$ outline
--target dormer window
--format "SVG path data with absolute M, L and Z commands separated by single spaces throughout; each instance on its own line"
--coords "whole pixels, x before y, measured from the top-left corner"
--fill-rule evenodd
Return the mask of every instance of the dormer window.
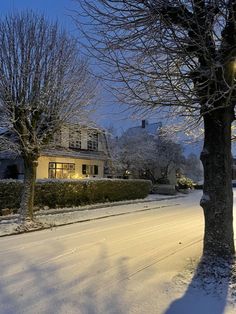
M 81 149 L 81 132 L 80 128 L 71 127 L 70 129 L 69 127 L 69 148 L 77 149 Z
M 62 134 L 61 130 L 58 130 L 54 133 L 52 143 L 54 146 L 60 146 L 62 141 Z
M 91 151 L 98 151 L 98 132 L 91 130 L 88 131 L 88 132 L 87 149 Z

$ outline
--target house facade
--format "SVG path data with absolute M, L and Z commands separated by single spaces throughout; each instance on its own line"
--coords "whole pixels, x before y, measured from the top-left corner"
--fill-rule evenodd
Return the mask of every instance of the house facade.
M 47 147 L 43 149 L 38 160 L 36 179 L 72 179 L 95 178 L 102 178 L 108 176 L 109 153 L 107 145 L 106 136 L 105 132 L 98 128 L 91 128 L 73 124 L 62 126 L 61 130 L 54 135 L 53 139 Z M 14 153 L 6 152 L 0 152 L 0 179 L 4 178 L 23 179 L 24 175 L 24 167 L 22 159 Z

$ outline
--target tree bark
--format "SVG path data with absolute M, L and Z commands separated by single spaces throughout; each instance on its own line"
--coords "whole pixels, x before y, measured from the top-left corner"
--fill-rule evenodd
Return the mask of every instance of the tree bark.
M 204 116 L 205 133 L 203 150 L 201 154 L 201 159 L 204 169 L 204 176 L 203 195 L 200 204 L 204 210 L 205 226 L 203 254 L 206 255 L 211 254 L 224 257 L 229 256 L 235 253 L 233 227 L 233 203 L 232 180 L 232 165 L 231 142 L 231 124 L 233 120 L 233 114 L 232 109 L 226 108 L 228 109 L 219 109 L 210 113 L 206 113 Z
M 21 198 L 20 211 L 20 219 L 23 223 L 28 217 L 32 221 L 34 217 L 33 210 L 34 203 L 35 187 L 36 175 L 37 163 L 38 165 L 37 160 L 33 159 L 29 157 L 25 157 L 24 160 L 24 187 Z

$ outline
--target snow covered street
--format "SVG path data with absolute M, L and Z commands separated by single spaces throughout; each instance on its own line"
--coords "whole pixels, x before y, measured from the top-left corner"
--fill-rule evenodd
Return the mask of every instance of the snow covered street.
M 203 218 L 202 211 L 198 204 L 202 191 L 196 191 L 186 197 L 164 201 L 152 202 L 147 205 L 143 203 L 122 206 L 139 206 L 140 210 L 146 206 L 150 206 L 150 210 L 136 212 L 128 214 L 64 226 L 32 233 L 0 238 L 0 265 L 1 269 L 0 282 L 0 314 L 44 313 L 119 314 L 123 313 L 184 314 L 228 314 L 235 313 L 236 308 L 234 307 L 235 295 L 232 290 L 236 288 L 228 282 L 222 283 L 218 294 L 213 294 L 198 287 L 194 288 L 192 279 L 201 254 L 203 230 Z
M 83 222 L 93 220 L 100 219 L 108 217 L 132 213 L 139 211 L 144 211 L 152 209 L 158 209 L 162 207 L 170 206 L 174 206 L 179 203 L 177 199 L 185 197 L 186 196 L 181 194 L 172 196 L 171 195 L 167 195 L 149 194 L 145 199 L 114 202 L 99 203 L 95 204 L 87 205 L 79 207 L 65 208 L 49 209 L 37 211 L 35 214 L 37 220 L 44 224 L 46 229 L 50 226 L 59 226 L 79 222 Z M 2 236 L 19 233 L 15 230 L 18 225 L 17 223 L 18 217 L 17 213 L 16 215 L 0 216 L 0 237 Z

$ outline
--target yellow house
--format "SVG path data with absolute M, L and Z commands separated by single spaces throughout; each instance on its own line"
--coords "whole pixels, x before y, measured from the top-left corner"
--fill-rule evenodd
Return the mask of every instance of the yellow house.
M 38 164 L 36 176 L 37 179 L 69 179 L 92 178 L 102 178 L 108 176 L 108 172 L 109 154 L 107 144 L 106 136 L 103 130 L 96 128 L 91 128 L 74 124 L 62 126 L 61 131 L 54 135 L 53 141 L 42 151 L 38 160 Z M 2 158 L 0 155 L 0 178 L 7 178 L 22 179 L 24 175 L 24 168 L 22 160 L 18 157 L 14 158 L 2 155 Z

